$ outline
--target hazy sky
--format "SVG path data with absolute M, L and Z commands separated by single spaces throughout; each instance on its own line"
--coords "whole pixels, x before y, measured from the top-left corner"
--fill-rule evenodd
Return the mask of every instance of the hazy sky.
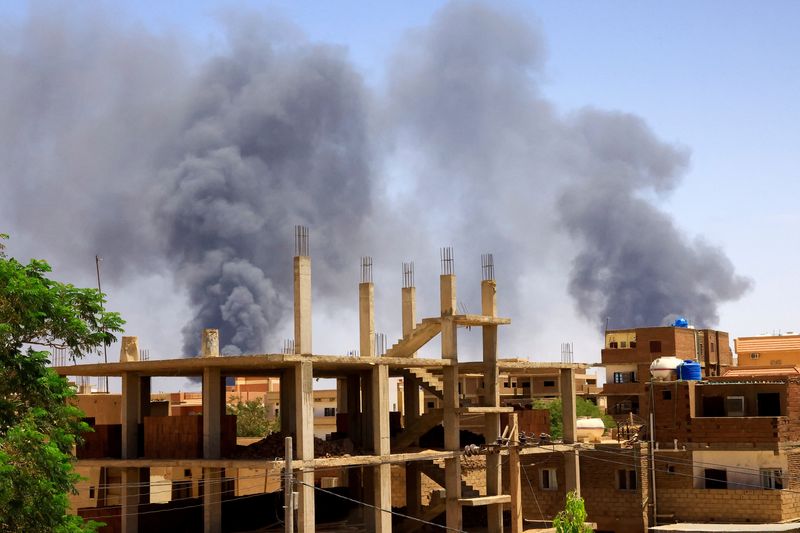
M 797 35 L 800 6 L 797 2 L 597 2 L 502 2 L 541 31 L 546 51 L 537 87 L 560 115 L 587 107 L 638 114 L 661 141 L 689 149 L 689 166 L 671 196 L 649 198 L 674 218 L 676 226 L 692 238 L 699 235 L 725 252 L 739 274 L 751 278 L 753 286 L 742 298 L 719 307 L 719 328 L 736 337 L 775 331 L 800 330 L 794 306 L 800 295 L 793 266 L 800 253 L 798 198 L 800 194 L 797 153 L 800 142 L 800 111 L 796 100 L 800 92 L 800 40 Z M 97 5 L 125 26 L 160 35 L 174 35 L 191 56 L 208 57 L 226 46 L 217 16 L 226 10 L 247 8 L 289 20 L 312 41 L 340 45 L 370 90 L 379 90 L 387 84 L 389 59 L 413 29 L 427 25 L 443 2 L 312 2 L 308 1 L 229 3 L 186 1 L 105 2 Z M 173 354 L 180 351 L 179 331 L 186 320 L 177 317 L 188 313 L 185 294 L 164 289 L 169 286 L 157 272 L 107 285 L 112 305 L 124 312 L 132 335 L 137 333 L 153 354 Z M 560 341 L 574 341 L 577 360 L 598 361 L 601 342 L 597 327 L 578 314 L 565 291 L 553 291 L 553 299 L 563 292 L 563 306 L 530 301 L 530 307 L 549 314 L 533 322 L 537 328 L 514 333 L 509 355 L 531 355 L 537 359 L 557 359 Z M 354 284 L 352 312 L 315 314 L 315 343 L 329 351 L 342 352 L 356 344 Z M 0 44 L 19 30 L 30 7 L 26 2 L 0 2 Z M 387 278 L 382 307 L 394 309 L 399 269 L 396 277 Z M 38 249 L 30 241 L 23 243 L 24 253 L 46 257 L 59 267 L 59 253 Z M 93 282 L 93 257 L 87 257 L 85 273 L 69 272 L 85 285 Z M 395 311 L 389 318 L 378 318 L 380 328 L 394 335 L 399 328 Z M 503 278 L 498 278 L 501 313 L 503 309 Z M 572 257 L 564 253 L 563 268 L 568 271 Z M 437 248 L 417 251 L 437 258 Z M 357 274 L 357 264 L 344 282 L 351 283 Z M 335 328 L 342 320 L 352 331 Z M 516 238 L 526 238 L 522 228 Z M 326 329 L 336 330 L 321 338 Z

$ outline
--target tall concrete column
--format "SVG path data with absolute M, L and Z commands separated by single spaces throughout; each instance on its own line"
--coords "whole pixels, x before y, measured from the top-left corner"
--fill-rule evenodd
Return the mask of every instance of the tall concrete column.
M 460 423 L 458 410 L 460 406 L 458 390 L 458 372 L 457 325 L 451 317 L 456 311 L 456 279 L 454 274 L 447 273 L 440 276 L 441 328 L 441 337 L 442 359 L 448 361 L 450 365 L 443 367 L 443 395 L 444 411 L 443 415 L 445 450 L 460 451 Z M 446 517 L 446 527 L 457 530 L 462 530 L 462 519 L 459 501 L 461 497 L 461 474 L 460 455 L 445 461 Z M 451 271 L 452 263 L 446 267 Z M 443 259 L 443 270 L 445 264 Z
M 294 316 L 295 338 L 295 354 L 312 355 L 311 288 L 311 258 L 307 256 L 295 256 L 294 261 Z
M 203 441 L 203 457 L 207 459 L 219 459 L 221 455 L 221 420 L 223 412 L 224 396 L 224 383 L 219 368 L 205 367 L 203 371 L 202 381 Z M 217 533 L 221 531 L 222 523 L 222 473 L 220 468 L 203 468 L 203 520 L 205 533 Z M 219 332 L 215 329 L 204 329 L 201 343 L 201 355 L 205 358 L 214 358 L 219 357 Z
M 384 365 L 376 365 L 371 372 L 372 392 L 371 402 L 373 406 L 373 443 L 374 453 L 388 460 L 390 452 L 389 403 L 389 395 L 388 386 L 389 380 L 388 367 Z M 379 533 L 389 533 L 392 529 L 392 515 L 379 509 L 391 510 L 391 465 L 387 463 L 373 467 L 373 501 L 376 508 L 374 514 L 374 532 Z
M 375 357 L 375 328 L 374 305 L 374 284 L 371 282 L 362 282 L 359 285 L 359 343 L 361 357 Z
M 299 495 L 298 512 L 298 531 L 305 533 L 314 533 L 315 529 L 314 482 L 314 425 L 313 402 L 313 371 L 312 364 L 310 360 L 295 365 L 295 379 L 294 390 L 295 394 L 297 438 L 295 439 L 296 459 L 303 461 L 303 469 L 295 471 L 295 477 L 301 483 L 295 488 Z
M 482 326 L 483 355 L 484 367 L 484 401 L 486 406 L 493 407 L 500 407 L 500 397 L 498 384 L 499 376 L 497 361 L 497 339 L 498 327 L 494 326 Z M 489 453 L 486 457 L 486 479 L 487 495 L 498 495 L 502 493 L 502 479 L 501 458 L 500 453 Z M 496 294 L 496 283 L 494 279 L 484 279 L 481 284 L 482 315 L 496 317 L 497 313 Z M 487 510 L 488 524 L 488 533 L 502 533 L 503 529 L 502 505 L 490 505 Z M 484 435 L 487 442 L 495 442 L 500 434 L 500 415 L 495 413 L 485 415 Z M 484 278 L 488 277 L 487 272 L 487 264 L 484 264 Z M 490 268 L 493 272 L 493 263 Z
M 575 373 L 574 368 L 564 368 L 560 370 L 560 388 L 562 404 L 563 438 L 564 442 L 570 444 L 576 442 L 577 437 L 576 414 Z M 580 482 L 579 459 L 577 449 L 564 454 L 565 464 L 565 486 L 567 491 L 574 491 L 580 496 Z
M 416 293 L 413 281 L 413 263 L 404 263 L 403 268 L 404 286 L 401 290 L 401 301 L 402 333 L 404 337 L 412 332 L 416 324 Z M 422 509 L 422 474 L 420 462 L 408 462 L 406 466 L 406 506 L 411 516 L 420 516 Z M 419 385 L 412 379 L 404 379 L 403 386 L 403 407 L 405 423 L 405 427 L 410 427 L 421 414 Z M 412 357 L 416 356 L 415 352 Z
M 121 453 L 123 459 L 137 459 L 141 453 L 138 448 L 139 432 L 139 423 L 141 400 L 141 379 L 138 374 L 125 371 L 122 375 L 122 405 L 121 416 L 122 448 Z M 140 500 L 139 484 L 140 480 L 140 473 L 138 468 L 122 468 L 122 493 L 121 524 L 123 533 L 134 533 L 138 531 L 138 508 Z M 128 341 L 128 348 L 133 345 L 132 341 Z M 135 352 L 138 359 L 138 345 Z M 125 343 L 123 343 L 123 353 L 125 349 Z M 135 339 L 135 337 L 128 337 L 128 339 Z

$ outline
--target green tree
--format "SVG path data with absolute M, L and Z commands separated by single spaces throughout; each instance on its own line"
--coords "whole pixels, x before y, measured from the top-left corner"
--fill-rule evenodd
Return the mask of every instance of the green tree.
M 73 471 L 72 448 L 81 434 L 89 429 L 81 420 L 82 413 L 66 401 L 75 394 L 73 387 L 49 367 L 49 352 L 42 348 L 67 348 L 75 358 L 81 357 L 103 343 L 112 342 L 124 323 L 117 313 L 105 312 L 103 295 L 94 289 L 83 289 L 48 279 L 49 265 L 42 260 L 31 260 L 27 265 L 6 257 L 2 241 L 8 235 L 0 235 L 0 532 L 76 532 L 96 529 L 97 523 L 83 521 L 80 517 L 68 514 L 68 496 L 79 477 Z
M 537 400 L 533 402 L 533 408 L 538 409 L 549 409 L 551 429 L 550 434 L 554 439 L 563 438 L 562 403 L 560 399 L 554 399 L 552 400 Z M 581 397 L 576 397 L 576 416 L 587 416 L 602 419 L 606 427 L 614 427 L 614 422 L 612 417 L 603 413 L 597 405 Z
M 279 430 L 279 420 L 269 420 L 267 409 L 260 398 L 243 402 L 238 398 L 232 398 L 232 402 L 228 404 L 226 409 L 228 414 L 237 416 L 237 437 L 263 437 Z
M 592 528 L 586 525 L 587 512 L 585 511 L 584 500 L 574 492 L 567 493 L 565 509 L 559 512 L 553 520 L 553 524 L 557 533 L 592 533 Z

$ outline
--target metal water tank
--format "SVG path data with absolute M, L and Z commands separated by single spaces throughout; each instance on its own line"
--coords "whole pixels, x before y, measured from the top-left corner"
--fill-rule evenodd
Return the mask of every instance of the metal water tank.
M 684 362 L 683 360 L 674 356 L 664 356 L 656 359 L 651 363 L 650 368 L 651 379 L 654 381 L 672 381 L 678 379 L 678 369 Z

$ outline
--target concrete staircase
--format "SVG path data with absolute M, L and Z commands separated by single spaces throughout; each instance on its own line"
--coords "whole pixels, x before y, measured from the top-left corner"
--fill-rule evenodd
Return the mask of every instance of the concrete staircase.
M 402 370 L 403 378 L 414 382 L 424 389 L 440 399 L 443 399 L 443 382 L 438 376 L 423 368 L 408 368 Z
M 445 487 L 445 469 L 443 465 L 440 465 L 434 462 L 422 462 L 422 472 L 443 488 Z M 475 498 L 481 495 L 479 491 L 465 482 L 462 477 L 461 484 L 461 498 Z
M 443 409 L 431 409 L 418 418 L 392 440 L 391 445 L 392 454 L 397 450 L 411 446 L 418 438 L 434 427 L 442 423 L 443 417 Z
M 415 353 L 418 350 L 437 335 L 441 330 L 441 318 L 427 318 L 418 323 L 410 333 L 406 335 L 385 352 L 384 357 L 412 357 Z

